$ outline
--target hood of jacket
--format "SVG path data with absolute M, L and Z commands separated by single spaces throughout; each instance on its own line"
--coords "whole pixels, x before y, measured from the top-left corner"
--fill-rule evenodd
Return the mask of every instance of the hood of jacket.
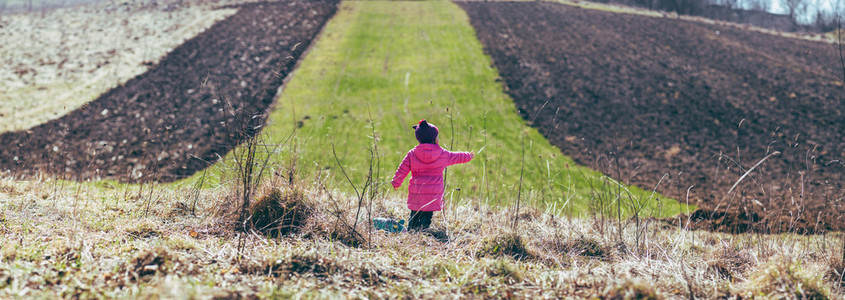
M 442 153 L 443 153 L 444 149 L 438 145 L 434 144 L 429 144 L 420 144 L 414 148 L 413 154 L 416 158 L 425 163 L 430 163 L 438 159 Z

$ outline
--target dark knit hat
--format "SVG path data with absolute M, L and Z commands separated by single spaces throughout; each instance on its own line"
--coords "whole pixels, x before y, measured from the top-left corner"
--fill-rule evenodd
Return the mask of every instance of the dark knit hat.
M 435 144 L 439 132 L 438 128 L 434 125 L 429 123 L 424 119 L 419 122 L 419 125 L 413 125 L 412 127 L 415 131 L 415 136 L 419 143 L 424 143 Z

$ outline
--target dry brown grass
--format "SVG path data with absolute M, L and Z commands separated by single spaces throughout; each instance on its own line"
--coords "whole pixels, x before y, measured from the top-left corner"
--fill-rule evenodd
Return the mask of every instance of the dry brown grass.
M 493 237 L 487 241 L 484 251 L 487 255 L 497 256 L 510 257 L 516 260 L 522 260 L 531 259 L 536 256 L 532 251 L 528 249 L 523 237 L 515 233 L 504 233 Z
M 3 180 L 2 185 L 14 187 L 15 195 L 0 191 L 0 240 L 0 297 L 149 297 L 178 298 L 203 297 L 304 297 L 439 298 L 474 297 L 648 299 L 680 298 L 813 297 L 842 298 L 838 283 L 842 265 L 829 257 L 837 257 L 842 238 L 838 233 L 825 236 L 765 235 L 733 235 L 685 230 L 653 221 L 647 232 L 632 225 L 623 227 L 621 241 L 615 223 L 596 218 L 563 218 L 530 209 L 513 232 L 507 210 L 474 203 L 451 205 L 445 213 L 436 213 L 433 227 L 449 236 L 446 243 L 427 233 L 390 234 L 370 231 L 364 220 L 353 226 L 355 198 L 319 188 L 274 186 L 263 196 L 281 204 L 293 199 L 311 210 L 298 221 L 297 230 L 280 235 L 236 231 L 217 211 L 233 194 L 226 188 L 193 191 L 162 186 L 147 187 L 59 182 L 55 181 L 23 182 Z M 403 200 L 376 198 L 372 205 L 373 216 L 403 217 L 405 213 Z M 195 214 L 179 203 L 191 203 L 197 199 Z
M 250 209 L 251 221 L 256 229 L 261 232 L 272 235 L 285 235 L 299 231 L 305 224 L 309 218 L 314 213 L 314 209 L 304 193 L 298 187 L 269 187 L 259 196 Z
M 665 297 L 659 294 L 653 284 L 640 278 L 635 279 L 626 278 L 615 281 L 608 285 L 602 298 L 612 300 L 646 299 L 651 300 L 664 299 Z
M 723 245 L 723 246 L 710 254 L 712 258 L 708 262 L 708 266 L 720 276 L 724 279 L 732 282 L 736 279 L 742 279 L 754 262 L 752 256 L 746 251 L 741 250 L 734 247 Z
M 751 280 L 747 282 L 747 292 L 749 297 L 764 297 L 770 299 L 832 299 L 830 288 L 823 280 L 823 274 L 817 273 L 812 270 L 817 266 L 805 266 L 805 263 L 791 257 L 781 256 L 773 258 L 768 262 L 755 270 L 751 276 Z

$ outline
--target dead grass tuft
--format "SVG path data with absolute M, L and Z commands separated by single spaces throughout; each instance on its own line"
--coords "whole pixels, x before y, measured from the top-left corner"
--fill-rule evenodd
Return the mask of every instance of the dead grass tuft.
M 610 257 L 612 250 L 606 246 L 595 237 L 587 235 L 578 235 L 575 237 L 568 237 L 556 235 L 535 239 L 535 245 L 542 249 L 541 253 L 549 257 L 554 257 L 558 262 L 562 259 L 569 259 L 576 256 L 606 260 Z
M 159 246 L 152 249 L 141 252 L 122 267 L 122 273 L 125 272 L 132 281 L 137 281 L 153 275 L 160 274 L 165 275 L 177 270 L 185 264 L 178 256 L 173 254 L 167 249 L 161 246 Z
M 316 277 L 326 277 L 338 273 L 346 271 L 340 264 L 329 258 L 314 252 L 295 254 L 288 258 L 269 257 L 257 262 L 242 262 L 239 267 L 240 271 L 245 274 L 263 275 L 277 277 L 282 277 L 285 275 L 293 273 L 302 275 L 311 274 Z
M 507 260 L 502 259 L 498 259 L 493 261 L 484 267 L 484 269 L 489 276 L 494 277 L 499 277 L 503 279 L 504 283 L 511 284 L 522 282 L 524 278 L 523 272 L 516 266 L 512 263 Z
M 10 273 L 8 270 L 0 268 L 0 289 L 3 289 L 7 287 L 12 285 L 14 281 L 14 277 Z
M 249 261 L 242 261 L 239 265 L 239 269 L 241 273 L 246 274 L 260 275 L 278 277 L 285 275 L 288 268 L 286 261 L 280 258 L 267 258 L 259 262 Z
M 324 238 L 330 241 L 336 241 L 347 246 L 358 248 L 365 244 L 366 241 L 363 236 L 350 227 L 352 223 L 345 211 L 338 211 L 334 213 L 330 213 L 324 208 L 320 209 L 316 209 L 302 231 L 305 238 L 315 239 Z
M 828 263 L 829 270 L 826 277 L 828 280 L 838 284 L 845 282 L 845 261 L 842 260 L 842 258 L 831 258 Z
M 186 236 L 182 235 L 172 235 L 167 237 L 167 239 L 165 243 L 169 248 L 177 250 L 188 251 L 196 249 L 196 244 L 193 240 Z
M 250 210 L 252 221 L 256 229 L 266 234 L 273 235 L 285 235 L 299 231 L 305 224 L 307 220 L 314 212 L 314 207 L 308 200 L 305 194 L 302 190 L 295 187 L 277 188 L 279 187 L 269 187 L 253 204 Z
M 656 289 L 651 282 L 636 278 L 637 279 L 625 278 L 609 284 L 600 299 L 616 300 L 641 299 L 663 299 L 664 297 L 658 294 Z
M 440 261 L 438 261 L 427 267 L 422 273 L 425 277 L 430 279 L 443 277 L 448 278 L 456 278 L 461 275 L 461 271 L 455 264 L 451 263 L 447 263 Z
M 1 186 L 0 184 L 0 193 L 3 193 L 13 197 L 22 195 L 22 193 L 18 191 L 17 190 L 14 186 L 2 184 Z
M 339 226 L 335 226 L 325 233 L 325 237 L 331 240 L 340 242 L 340 243 L 350 247 L 354 247 L 356 248 L 360 247 L 366 243 L 364 237 L 357 233 L 352 229 L 347 227 Z
M 494 237 L 487 242 L 484 248 L 484 253 L 494 256 L 508 256 L 518 260 L 531 259 L 537 256 L 529 250 L 524 240 L 520 235 L 513 233 L 505 233 Z
M 831 299 L 831 290 L 822 282 L 822 275 L 810 272 L 802 267 L 801 263 L 793 259 L 784 257 L 775 257 L 764 266 L 756 270 L 751 276 L 748 287 L 749 297 L 755 297 L 760 296 L 769 299 Z
M 297 254 L 293 255 L 290 259 L 288 270 L 292 272 L 302 274 L 310 273 L 318 277 L 324 277 L 342 270 L 344 269 L 331 259 L 312 252 L 313 253 Z
M 538 209 L 529 207 L 529 208 L 524 209 L 519 215 L 519 219 L 522 221 L 532 221 L 540 219 L 544 213 L 539 210 Z
M 129 227 L 125 228 L 126 233 L 132 236 L 139 238 L 149 238 L 159 236 L 162 234 L 158 224 L 146 218 L 144 218 L 136 223 Z
M 560 248 L 569 254 L 594 258 L 608 258 L 610 251 L 597 240 L 593 238 L 582 236 L 576 238 L 563 243 Z
M 81 258 L 78 250 L 74 248 L 66 246 L 62 246 L 55 251 L 52 256 L 47 256 L 46 259 L 54 259 L 63 263 L 69 266 L 77 266 Z
M 721 278 L 731 281 L 740 278 L 744 278 L 744 274 L 750 269 L 754 262 L 754 260 L 752 256 L 746 252 L 736 249 L 736 247 L 728 246 L 724 246 L 713 253 L 713 259 L 707 262 L 709 269 L 715 273 Z
M 167 217 L 172 220 L 177 219 L 181 217 L 187 216 L 192 214 L 192 208 L 189 204 L 180 201 L 176 201 L 171 207 L 171 209 L 167 213 Z
M 17 259 L 18 258 L 18 254 L 16 249 L 6 244 L 7 245 L 3 245 L 0 249 L 0 261 L 13 261 Z
M 409 279 L 388 269 L 384 269 L 374 265 L 370 263 L 366 263 L 361 265 L 358 269 L 358 277 L 365 283 L 372 286 L 382 285 L 391 282 L 399 280 L 406 280 Z

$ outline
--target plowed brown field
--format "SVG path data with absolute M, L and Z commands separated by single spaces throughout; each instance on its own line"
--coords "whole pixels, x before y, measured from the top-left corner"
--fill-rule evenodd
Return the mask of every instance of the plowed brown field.
M 83 107 L 57 119 L 25 131 L 0 134 L 0 169 L 18 177 L 30 177 L 41 172 L 70 179 L 107 178 L 130 182 L 155 181 L 171 181 L 191 175 L 209 165 L 263 125 L 267 111 L 284 79 L 323 26 L 337 9 L 338 1 L 287 1 L 239 5 L 237 13 L 223 20 L 175 49 L 147 72 L 106 93 Z
M 549 102 L 534 124 L 550 141 L 579 162 L 599 169 L 609 175 L 646 188 L 655 188 L 666 195 L 699 203 L 704 209 L 692 215 L 692 226 L 729 231 L 749 230 L 814 232 L 843 228 L 842 184 L 845 174 L 841 161 L 845 155 L 845 117 L 843 113 L 843 71 L 835 46 L 746 31 L 740 28 L 669 19 L 586 10 L 548 2 L 462 2 L 480 39 L 504 79 L 508 90 L 525 120 L 536 115 L 545 101 Z M 750 172 L 731 193 L 727 193 L 739 178 L 767 156 L 778 151 Z

